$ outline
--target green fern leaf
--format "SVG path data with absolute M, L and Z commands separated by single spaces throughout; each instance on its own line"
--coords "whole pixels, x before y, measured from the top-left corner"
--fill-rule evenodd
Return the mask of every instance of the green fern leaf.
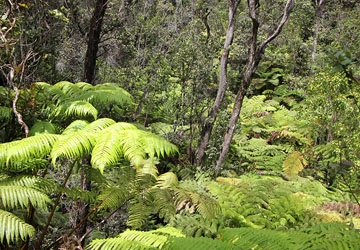
M 112 126 L 105 130 L 101 133 L 92 153 L 92 157 L 91 161 L 93 166 L 103 171 L 104 167 L 113 164 L 118 161 L 120 157 L 124 157 L 130 161 L 134 165 L 138 167 L 144 164 L 147 154 L 152 158 L 156 156 L 160 157 L 166 154 L 171 154 L 177 152 L 177 147 L 163 138 L 142 130 L 136 129 L 131 125 L 127 125 L 124 123 L 120 123 L 120 124 Z
M 59 139 L 59 135 L 51 134 L 37 134 L 37 135 L 20 140 L 2 144 L 0 144 L 0 165 L 6 164 L 7 167 L 19 167 L 23 164 L 29 161 L 29 159 L 37 159 L 46 157 L 50 152 L 54 143 Z
M 13 214 L 6 211 L 0 209 L 0 241 L 2 244 L 6 240 L 9 245 L 11 243 L 9 242 L 14 242 L 19 241 L 19 239 L 23 240 L 24 241 L 29 238 L 31 238 L 35 236 L 35 231 L 34 227 L 26 223 L 22 220 Z
M 60 115 L 64 115 L 69 117 L 74 116 L 78 116 L 82 117 L 91 116 L 96 120 L 97 118 L 98 112 L 96 108 L 90 103 L 85 101 L 81 101 L 77 100 L 78 101 L 71 101 L 65 102 L 61 104 L 54 110 L 53 115 L 54 116 L 56 117 Z
M 107 104 L 107 105 L 112 103 L 120 105 L 120 106 L 132 104 L 132 98 L 130 94 L 126 91 L 118 86 L 114 84 L 108 83 L 103 83 L 105 84 L 101 84 L 97 85 L 91 89 L 89 87 L 83 94 L 79 96 L 79 99 L 88 101 L 94 105 L 98 106 L 100 103 L 100 105 Z
M 33 136 L 39 133 L 43 133 L 56 134 L 56 129 L 54 125 L 50 122 L 44 121 L 37 121 L 31 128 L 29 134 L 31 136 Z
M 21 186 L 35 189 L 42 192 L 49 193 L 53 192 L 57 190 L 57 185 L 55 182 L 36 176 L 21 175 L 17 175 L 17 176 L 9 178 L 9 177 L 0 180 L 0 186 Z
M 96 141 L 96 137 L 94 133 L 88 133 L 84 131 L 79 131 L 81 132 L 76 132 L 67 134 L 60 137 L 59 140 L 54 143 L 51 153 L 52 163 L 56 167 L 56 160 L 60 157 L 64 157 L 68 159 L 79 159 L 85 155 L 89 155 Z
M 123 239 L 124 238 L 110 238 L 106 239 L 97 239 L 91 242 L 88 247 L 91 250 L 134 250 L 132 249 L 141 250 L 156 250 L 157 248 L 150 247 L 140 243 Z
M 302 153 L 298 151 L 295 151 L 292 153 L 284 160 L 283 165 L 283 169 L 284 173 L 290 176 L 296 175 L 301 171 L 302 171 L 307 164 L 307 162 Z
M 157 179 L 157 183 L 155 186 L 159 188 L 168 188 L 177 186 L 179 183 L 177 176 L 173 173 L 171 172 L 167 172 L 165 173 L 160 175 Z
M 29 202 L 34 206 L 42 209 L 46 209 L 47 205 L 51 203 L 51 201 L 49 197 L 43 193 L 39 191 L 32 188 L 20 186 L 0 186 L 0 198 L 2 203 L 5 208 L 14 208 L 18 207 L 25 208 L 27 207 Z
M 101 191 L 101 192 L 97 198 L 97 200 L 101 201 L 102 205 L 98 208 L 103 209 L 114 209 L 120 207 L 123 203 L 127 201 L 130 195 L 128 191 L 122 187 L 111 186 Z
M 215 240 L 210 238 L 205 237 L 191 238 L 184 238 L 178 237 L 180 238 L 171 237 L 166 244 L 162 249 L 167 250 L 195 250 L 193 249 L 200 250 L 211 250 L 220 249 L 233 250 L 237 250 L 240 248 L 239 247 L 232 244 L 233 243 L 224 242 L 219 240 Z
M 67 134 L 79 131 L 86 127 L 89 123 L 88 121 L 82 120 L 76 120 L 74 121 L 66 127 L 62 133 L 62 135 L 67 135 Z

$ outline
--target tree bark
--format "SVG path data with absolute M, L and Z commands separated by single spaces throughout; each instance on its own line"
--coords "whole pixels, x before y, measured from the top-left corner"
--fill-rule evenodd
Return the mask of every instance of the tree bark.
M 97 0 L 95 8 L 90 23 L 90 27 L 88 35 L 87 51 L 86 51 L 84 71 L 84 80 L 92 85 L 94 82 L 96 67 L 97 54 L 99 46 L 100 40 L 100 36 L 102 29 L 102 25 L 104 17 L 108 2 L 108 0 Z
M 224 97 L 227 87 L 227 66 L 229 57 L 230 47 L 233 41 L 236 15 L 236 11 L 239 4 L 242 0 L 230 0 L 229 3 L 228 28 L 227 27 L 226 37 L 220 63 L 219 87 L 217 93 L 217 95 L 213 105 L 209 113 L 201 132 L 195 156 L 196 165 L 201 166 L 204 162 L 205 156 L 205 152 L 208 145 L 213 127 L 216 120 L 217 114 Z
M 258 35 L 259 23 L 257 14 L 258 0 L 248 0 L 248 5 L 250 17 L 252 21 L 252 33 L 251 40 L 248 57 L 248 61 L 246 69 L 242 75 L 242 81 L 236 96 L 232 113 L 227 129 L 225 133 L 224 138 L 219 157 L 216 163 L 215 169 L 216 173 L 218 173 L 222 165 L 229 150 L 230 144 L 233 137 L 236 126 L 238 121 L 242 106 L 243 101 L 247 91 L 251 83 L 252 78 L 252 74 L 255 72 L 267 45 L 279 35 L 281 31 L 283 26 L 289 17 L 294 5 L 294 0 L 287 0 L 287 1 L 282 18 L 276 29 L 268 36 L 269 37 L 258 46 Z

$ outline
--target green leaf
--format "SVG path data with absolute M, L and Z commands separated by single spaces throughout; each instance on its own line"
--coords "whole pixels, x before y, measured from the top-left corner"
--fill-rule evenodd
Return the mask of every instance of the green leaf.
M 31 128 L 29 134 L 31 136 L 33 136 L 40 133 L 56 134 L 56 129 L 54 125 L 50 122 L 44 121 L 37 121 Z
M 295 151 L 288 156 L 287 156 L 283 163 L 283 170 L 285 174 L 290 175 L 288 176 L 296 175 L 301 171 L 302 171 L 307 164 L 307 162 L 302 153 L 298 151 Z
M 0 242 L 3 243 L 6 238 L 7 243 L 19 241 L 19 239 L 23 240 L 24 241 L 29 238 L 31 238 L 35 236 L 35 231 L 34 227 L 26 223 L 22 220 L 13 214 L 9 212 L 0 209 Z

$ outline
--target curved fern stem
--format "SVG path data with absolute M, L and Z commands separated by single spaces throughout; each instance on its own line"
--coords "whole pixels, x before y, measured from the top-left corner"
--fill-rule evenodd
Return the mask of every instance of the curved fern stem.
M 59 192 L 51 211 L 48 218 L 43 230 L 42 231 L 40 235 L 40 237 L 36 245 L 36 250 L 41 250 L 41 247 L 45 236 L 52 220 L 53 216 L 61 198 L 62 194 L 62 192 Z M 75 160 L 72 165 L 71 165 L 66 177 L 65 178 L 61 187 L 61 188 L 65 188 L 67 182 L 73 170 L 73 169 L 77 162 L 77 160 Z

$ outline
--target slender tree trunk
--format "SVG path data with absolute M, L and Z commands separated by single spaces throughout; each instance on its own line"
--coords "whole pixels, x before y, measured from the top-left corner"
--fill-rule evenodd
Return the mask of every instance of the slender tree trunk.
M 237 8 L 241 0 L 230 0 L 229 3 L 228 27 L 227 29 L 226 38 L 221 58 L 220 67 L 219 86 L 216 98 L 212 107 L 208 114 L 208 118 L 205 122 L 204 126 L 202 129 L 195 156 L 196 164 L 200 166 L 203 164 L 205 157 L 205 152 L 208 145 L 213 127 L 216 120 L 217 114 L 224 97 L 227 87 L 227 67 L 230 49 L 230 47 L 233 41 L 235 23 L 236 13 Z
M 315 3 L 316 4 L 315 9 L 315 28 L 313 38 L 313 47 L 312 54 L 311 59 L 312 57 L 312 63 L 316 62 L 315 61 L 317 52 L 318 36 L 320 24 L 321 13 L 323 4 L 324 4 L 325 0 L 316 0 Z
M 88 35 L 87 51 L 86 51 L 84 71 L 84 80 L 89 83 L 93 84 L 95 75 L 96 67 L 97 54 L 99 46 L 100 40 L 100 36 L 102 29 L 102 25 L 105 13 L 107 6 L 108 0 L 97 0 L 95 8 L 90 23 L 90 27 Z
M 281 31 L 283 26 L 289 17 L 294 5 L 294 0 L 287 0 L 285 8 L 284 13 L 280 22 L 277 27 L 268 37 L 268 38 L 259 45 L 258 44 L 258 35 L 259 23 L 257 14 L 258 0 L 248 0 L 248 4 L 250 17 L 252 21 L 252 34 L 249 52 L 248 57 L 248 61 L 246 69 L 242 75 L 242 82 L 239 89 L 235 100 L 233 109 L 232 113 L 227 129 L 225 133 L 223 142 L 220 154 L 218 159 L 216 163 L 215 170 L 217 174 L 222 165 L 229 150 L 230 144 L 233 137 L 236 126 L 238 121 L 242 106 L 243 101 L 247 91 L 251 83 L 252 78 L 252 74 L 255 72 L 267 45 L 279 35 Z

